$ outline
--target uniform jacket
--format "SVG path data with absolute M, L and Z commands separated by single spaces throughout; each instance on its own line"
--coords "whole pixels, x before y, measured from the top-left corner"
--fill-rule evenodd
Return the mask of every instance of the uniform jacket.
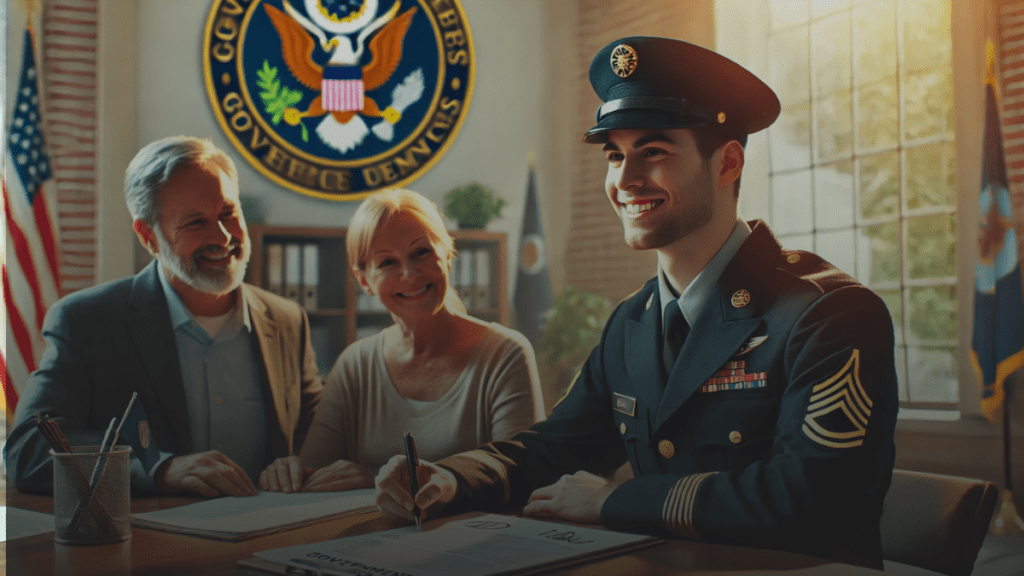
M 42 332 L 47 344 L 39 368 L 33 373 L 20 400 L 5 451 L 7 472 L 18 489 L 24 491 L 52 491 L 52 470 L 47 443 L 36 428 L 33 415 L 36 411 L 53 417 L 73 445 L 98 445 L 112 417 L 120 419 L 134 391 L 146 414 L 152 437 L 161 451 L 182 454 L 194 453 L 176 343 L 167 303 L 154 261 L 137 275 L 71 294 L 57 302 L 47 313 Z M 276 423 L 269 432 L 270 459 L 296 453 L 312 420 L 321 395 L 322 383 L 310 341 L 308 317 L 298 304 L 243 283 L 258 350 L 253 356 L 264 365 L 262 384 L 267 411 L 267 423 Z M 133 485 L 140 483 L 133 466 Z
M 455 506 L 522 505 L 532 491 L 580 469 L 606 475 L 628 460 L 636 477 L 621 484 L 604 503 L 600 516 L 607 527 L 626 531 L 697 538 L 713 542 L 783 549 L 835 560 L 882 568 L 879 521 L 894 462 L 894 429 L 898 406 L 892 318 L 879 297 L 811 252 L 784 251 L 763 222 L 754 221 L 751 233 L 721 276 L 717 290 L 697 316 L 671 373 L 666 375 L 662 362 L 662 324 L 656 277 L 617 306 L 606 325 L 601 340 L 550 417 L 507 442 L 498 442 L 440 462 L 455 473 L 461 484 Z

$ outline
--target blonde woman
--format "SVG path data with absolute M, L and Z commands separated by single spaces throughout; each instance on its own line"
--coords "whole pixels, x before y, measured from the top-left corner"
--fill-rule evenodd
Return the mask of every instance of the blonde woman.
M 418 193 L 398 189 L 382 191 L 366 199 L 352 216 L 346 241 L 348 256 L 360 285 L 367 294 L 378 297 L 393 316 L 394 324 L 375 335 L 353 342 L 339 357 L 328 377 L 322 401 L 299 455 L 276 460 L 260 475 L 260 489 L 275 491 L 330 491 L 372 487 L 377 469 L 393 455 L 403 453 L 402 435 L 408 429 L 416 439 L 419 456 L 432 461 L 495 440 L 505 439 L 542 418 L 542 399 L 534 352 L 528 340 L 518 332 L 468 316 L 451 287 L 449 277 L 454 253 L 452 240 L 435 205 Z

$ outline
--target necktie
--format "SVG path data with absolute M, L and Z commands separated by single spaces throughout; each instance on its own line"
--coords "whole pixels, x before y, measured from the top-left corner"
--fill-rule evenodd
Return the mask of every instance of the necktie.
M 666 373 L 670 373 L 689 331 L 689 326 L 677 301 L 673 301 L 666 308 L 664 319 L 665 334 L 663 354 L 666 368 Z

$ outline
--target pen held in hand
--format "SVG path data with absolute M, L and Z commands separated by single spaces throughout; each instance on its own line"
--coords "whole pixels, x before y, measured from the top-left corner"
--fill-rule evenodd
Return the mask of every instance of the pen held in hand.
M 417 530 L 421 530 L 421 512 L 418 506 L 415 505 L 415 498 L 419 491 L 418 478 L 418 470 L 419 462 L 414 439 L 409 431 L 404 432 L 404 441 L 410 480 L 410 493 L 414 501 L 413 510 L 412 510 L 417 528 Z

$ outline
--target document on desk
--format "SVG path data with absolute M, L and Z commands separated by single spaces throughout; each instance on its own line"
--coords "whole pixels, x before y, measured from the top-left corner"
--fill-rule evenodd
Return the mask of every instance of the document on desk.
M 530 574 L 599 559 L 662 543 L 664 539 L 591 528 L 584 528 L 531 519 L 492 514 L 478 517 L 454 519 L 421 533 L 411 526 L 317 543 L 257 552 L 256 558 L 238 561 L 242 566 L 283 574 L 290 565 L 294 574 L 313 573 L 319 568 L 325 573 L 379 574 L 393 576 L 490 576 Z
M 47 514 L 14 507 L 0 506 L 0 541 L 4 542 L 15 539 L 55 531 L 54 514 Z
M 369 488 L 342 492 L 312 493 L 291 493 L 263 492 L 251 497 L 222 497 L 175 508 L 132 515 L 132 522 L 134 526 L 227 541 L 240 541 L 337 518 L 375 511 L 374 490 Z

